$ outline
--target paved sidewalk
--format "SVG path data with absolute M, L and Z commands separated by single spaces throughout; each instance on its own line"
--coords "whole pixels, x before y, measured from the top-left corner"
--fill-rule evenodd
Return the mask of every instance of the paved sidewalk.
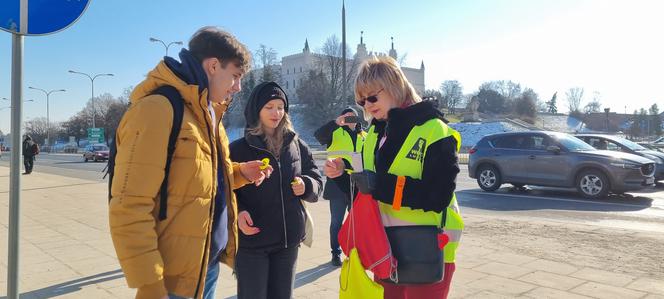
M 36 172 L 28 176 L 22 176 L 24 189 L 22 202 L 20 284 L 21 298 L 132 298 L 135 292 L 127 288 L 117 262 L 108 231 L 106 185 L 104 181 L 89 181 Z M 500 219 L 477 215 L 465 215 L 468 229 L 463 238 L 459 253 L 457 271 L 454 277 L 451 298 L 664 298 L 664 267 L 659 267 L 660 272 L 626 273 L 595 268 L 590 257 L 572 261 L 539 258 L 537 253 L 561 248 L 539 248 L 535 238 L 517 243 L 502 244 L 486 238 L 474 228 Z M 328 229 L 329 222 L 328 201 L 309 205 L 316 222 L 314 248 L 301 247 L 295 293 L 295 298 L 338 298 L 338 285 L 339 269 L 329 266 Z M 0 240 L 0 296 L 6 296 L 7 262 L 8 168 L 0 166 Z M 218 290 L 218 298 L 232 298 L 235 294 L 235 282 L 229 269 L 224 267 Z M 525 246 L 526 241 L 531 254 L 522 254 L 528 250 L 515 250 Z M 664 262 L 652 260 L 656 268 Z M 580 231 L 584 227 L 573 227 Z

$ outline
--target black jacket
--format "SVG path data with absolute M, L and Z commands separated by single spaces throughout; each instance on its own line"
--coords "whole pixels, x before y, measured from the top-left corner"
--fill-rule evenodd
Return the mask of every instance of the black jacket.
M 296 246 L 304 239 L 305 217 L 304 208 L 300 200 L 311 202 L 316 202 L 321 192 L 322 180 L 311 153 L 307 145 L 292 133 L 285 136 L 279 161 L 268 151 L 262 137 L 246 133 L 244 137 L 230 144 L 231 160 L 235 162 L 243 162 L 268 158 L 275 172 L 258 187 L 252 184 L 247 185 L 235 191 L 237 196 L 239 211 L 248 211 L 252 218 L 254 225 L 260 229 L 260 233 L 250 236 L 239 233 L 239 248 L 263 249 L 291 247 Z M 292 190 L 291 183 L 296 176 L 300 176 L 305 184 L 305 193 L 300 197 L 295 196 Z
M 22 146 L 22 153 L 24 157 L 29 158 L 34 157 L 36 152 L 35 146 L 36 144 L 31 140 L 24 140 Z

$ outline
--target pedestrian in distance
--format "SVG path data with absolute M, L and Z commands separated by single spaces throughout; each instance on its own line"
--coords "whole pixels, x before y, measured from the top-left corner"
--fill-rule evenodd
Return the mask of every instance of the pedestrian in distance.
M 38 144 L 33 141 L 31 135 L 26 135 L 22 143 L 22 153 L 24 160 L 24 164 L 25 172 L 22 174 L 31 174 L 34 168 L 35 156 L 39 154 L 39 148 Z

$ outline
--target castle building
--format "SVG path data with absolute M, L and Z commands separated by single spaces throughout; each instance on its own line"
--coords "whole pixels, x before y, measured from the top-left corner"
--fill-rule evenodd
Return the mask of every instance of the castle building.
M 311 69 L 315 68 L 317 62 L 324 58 L 323 54 L 315 53 L 311 51 L 307 40 L 305 39 L 304 47 L 301 53 L 283 56 L 279 68 L 283 86 L 287 92 L 293 99 L 297 99 L 296 91 L 301 81 Z M 388 55 L 398 61 L 397 51 L 394 47 L 394 41 L 392 37 L 391 48 L 388 54 L 377 52 L 371 52 L 367 51 L 367 47 L 363 40 L 363 31 L 353 59 L 347 58 L 347 67 L 351 67 L 360 63 L 372 55 L 377 56 L 383 56 Z M 419 68 L 406 67 L 402 66 L 401 68 L 405 75 L 418 93 L 422 94 L 425 89 L 425 69 L 423 60 Z M 352 93 L 352 85 L 349 92 Z

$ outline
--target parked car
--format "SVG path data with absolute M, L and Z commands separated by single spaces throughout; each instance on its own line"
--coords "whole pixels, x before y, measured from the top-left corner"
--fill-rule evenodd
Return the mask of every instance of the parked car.
M 636 143 L 650 150 L 656 151 L 664 153 L 664 148 L 658 148 L 651 144 L 652 143 L 646 142 L 638 142 Z
M 557 187 L 575 187 L 582 196 L 589 198 L 604 198 L 609 192 L 620 193 L 645 188 L 654 185 L 655 162 L 643 157 L 627 153 L 597 150 L 579 139 L 567 134 L 552 132 L 528 131 L 496 134 L 483 137 L 469 152 L 469 176 L 476 179 L 480 187 L 486 191 L 495 191 L 504 183 L 509 183 L 515 186 L 534 185 Z
M 651 160 L 656 163 L 655 178 L 657 180 L 664 180 L 664 153 L 662 152 L 652 150 L 624 138 L 617 136 L 598 134 L 579 134 L 575 136 L 597 149 L 603 150 L 618 151 L 638 155 Z
M 661 137 L 660 137 L 651 143 L 651 145 L 659 149 L 664 149 L 664 136 L 663 136 Z
M 108 160 L 109 154 L 109 150 L 108 146 L 102 144 L 99 144 L 95 145 L 89 145 L 85 147 L 85 150 L 83 154 L 84 159 L 85 163 L 91 160 L 96 162 L 99 161 L 103 161 Z

